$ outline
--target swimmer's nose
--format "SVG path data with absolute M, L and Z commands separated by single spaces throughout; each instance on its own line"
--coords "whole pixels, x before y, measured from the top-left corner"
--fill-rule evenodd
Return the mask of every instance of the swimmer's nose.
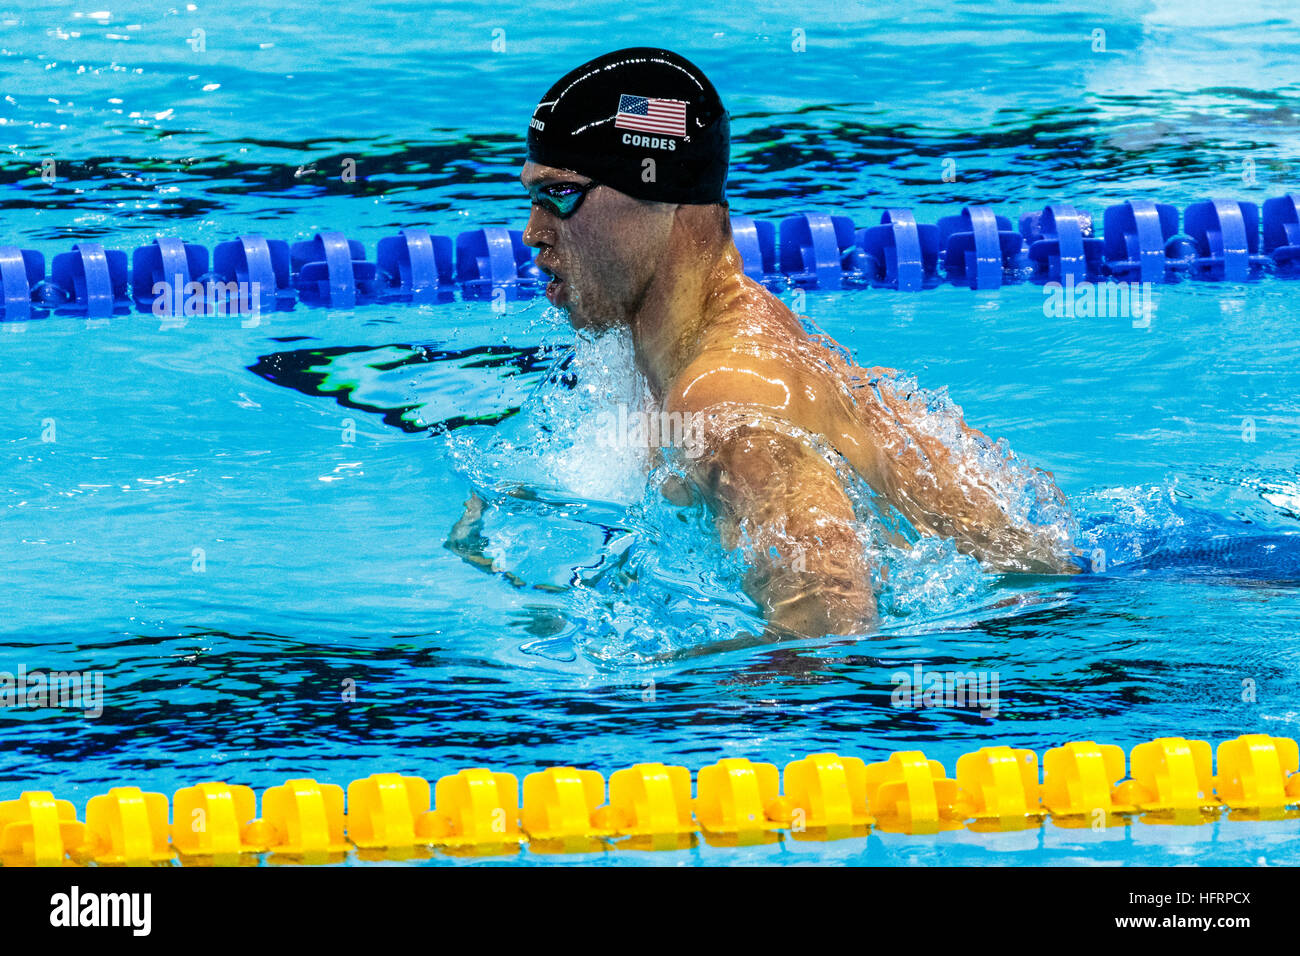
M 551 215 L 534 204 L 531 211 L 527 225 L 522 236 L 523 243 L 527 246 L 537 248 L 554 244 L 554 232 L 547 222 Z

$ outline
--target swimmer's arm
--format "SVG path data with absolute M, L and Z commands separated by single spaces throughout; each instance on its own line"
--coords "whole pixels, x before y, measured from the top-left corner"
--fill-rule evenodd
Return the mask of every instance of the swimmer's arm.
M 870 570 L 851 504 L 834 469 L 803 440 L 756 426 L 739 426 L 708 437 L 705 454 L 692 466 L 691 477 L 714 509 L 725 547 L 736 547 L 744 533 L 753 552 L 753 567 L 746 577 L 746 591 L 756 600 L 772 628 L 808 636 L 861 633 L 877 622 L 876 604 L 870 581 Z

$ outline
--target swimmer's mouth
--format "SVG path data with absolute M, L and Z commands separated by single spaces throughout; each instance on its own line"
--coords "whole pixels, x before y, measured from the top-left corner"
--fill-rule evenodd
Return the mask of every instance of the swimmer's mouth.
M 547 299 L 554 305 L 558 306 L 560 302 L 560 298 L 565 289 L 565 281 L 553 269 L 542 263 L 538 263 L 539 268 L 550 277 L 545 292 Z

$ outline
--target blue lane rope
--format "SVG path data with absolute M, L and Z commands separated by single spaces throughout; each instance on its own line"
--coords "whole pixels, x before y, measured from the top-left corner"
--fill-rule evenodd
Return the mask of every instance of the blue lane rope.
M 996 289 L 1009 282 L 1172 282 L 1184 279 L 1241 282 L 1268 276 L 1300 278 L 1300 192 L 1256 203 L 1218 199 L 1194 203 L 1181 212 L 1174 206 L 1137 198 L 1103 210 L 1103 236 L 1094 236 L 1092 215 L 1064 202 L 1020 215 L 1018 230 L 990 206 L 970 206 L 933 224 L 918 223 L 910 209 L 886 209 L 877 225 L 856 227 L 850 217 L 812 211 L 773 222 L 742 216 L 731 217 L 734 238 L 747 275 L 775 291 L 791 288 L 815 290 L 873 286 L 915 291 L 947 283 L 978 289 Z M 19 320 L 61 314 L 101 317 L 137 310 L 157 314 L 217 314 L 292 309 L 295 303 L 344 309 L 373 302 L 440 302 L 455 299 L 524 299 L 540 295 L 546 283 L 519 231 L 496 227 L 461 233 L 454 240 L 415 227 L 378 241 L 375 261 L 370 261 L 362 244 L 337 231 L 322 231 L 308 241 L 290 244 L 254 233 L 208 248 L 164 235 L 130 253 L 95 242 L 78 242 L 52 259 L 48 276 L 40 251 L 0 245 L 0 320 Z

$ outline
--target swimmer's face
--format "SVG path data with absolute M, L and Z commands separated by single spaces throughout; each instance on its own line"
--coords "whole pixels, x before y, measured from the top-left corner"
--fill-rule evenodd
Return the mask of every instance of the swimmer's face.
M 603 185 L 589 190 L 575 211 L 565 219 L 541 202 L 534 202 L 523 238 L 524 243 L 539 250 L 535 262 L 554 279 L 547 286 L 547 297 L 553 304 L 567 311 L 570 324 L 576 329 L 586 328 L 601 331 L 626 324 L 638 309 L 666 251 L 676 206 L 638 200 Z M 594 180 L 576 172 L 526 162 L 519 178 L 526 189 L 562 183 L 585 187 Z

